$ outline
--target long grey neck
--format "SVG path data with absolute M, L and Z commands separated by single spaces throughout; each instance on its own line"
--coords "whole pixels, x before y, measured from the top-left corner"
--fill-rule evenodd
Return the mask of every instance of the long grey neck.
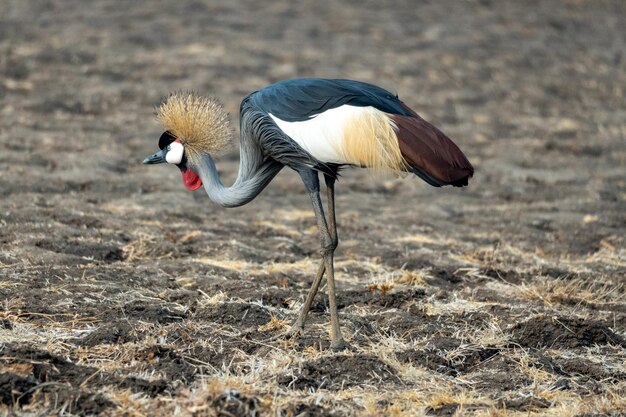
M 272 159 L 264 160 L 253 155 L 247 155 L 242 145 L 240 166 L 237 178 L 232 186 L 228 187 L 224 186 L 219 177 L 213 158 L 207 154 L 202 154 L 200 160 L 193 168 L 200 177 L 203 183 L 204 188 L 211 200 L 220 205 L 226 207 L 237 207 L 246 204 L 255 198 L 269 183 L 278 173 L 284 166 Z

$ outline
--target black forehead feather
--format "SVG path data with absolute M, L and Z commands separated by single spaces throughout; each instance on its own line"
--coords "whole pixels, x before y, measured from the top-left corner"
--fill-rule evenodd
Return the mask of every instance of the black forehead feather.
M 160 137 L 159 139 L 159 143 L 158 145 L 160 149 L 164 149 L 166 147 L 176 139 L 169 131 L 165 131 Z

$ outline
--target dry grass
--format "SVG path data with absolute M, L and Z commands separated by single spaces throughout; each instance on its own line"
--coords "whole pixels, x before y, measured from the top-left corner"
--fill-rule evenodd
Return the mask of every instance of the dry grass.
M 578 415 L 585 413 L 610 413 L 623 408 L 624 381 L 609 377 L 594 382 L 601 388 L 590 397 L 586 380 L 572 375 L 565 377 L 548 369 L 540 356 L 512 342 L 511 326 L 519 320 L 498 313 L 494 308 L 512 308 L 496 300 L 477 300 L 475 292 L 459 287 L 440 299 L 432 267 L 417 270 L 395 269 L 374 261 L 358 262 L 348 256 L 337 260 L 338 267 L 348 271 L 358 266 L 370 271 L 367 281 L 354 279 L 349 272 L 343 272 L 344 282 L 362 289 L 374 300 L 389 300 L 416 287 L 426 290 L 426 298 L 407 301 L 398 309 L 365 304 L 354 306 L 342 312 L 346 337 L 353 347 L 335 365 L 334 354 L 315 343 L 303 347 L 294 340 L 267 341 L 271 336 L 287 328 L 299 300 L 290 300 L 291 309 L 239 298 L 236 290 L 208 289 L 195 273 L 172 277 L 176 288 L 192 293 L 194 297 L 181 303 L 170 299 L 173 290 L 160 288 L 134 288 L 115 296 L 124 307 L 140 302 L 167 306 L 168 311 L 192 314 L 180 322 L 162 324 L 141 320 L 129 320 L 131 340 L 117 344 L 76 345 L 76 340 L 97 333 L 107 322 L 84 314 L 28 312 L 26 299 L 16 296 L 3 300 L 0 319 L 12 323 L 12 330 L 2 330 L 7 342 L 19 345 L 20 340 L 29 340 L 30 345 L 72 361 L 88 370 L 75 388 L 82 392 L 96 392 L 114 404 L 115 414 L 139 416 L 158 415 L 198 416 L 231 413 L 289 416 L 299 409 L 335 410 L 338 414 L 401 417 L 443 412 L 453 415 L 509 416 Z M 607 277 L 596 281 L 581 273 L 556 278 L 536 273 L 535 256 L 508 246 L 481 250 L 453 273 L 470 282 L 485 282 L 502 295 L 510 295 L 523 310 L 535 304 L 554 311 L 576 311 L 582 314 L 590 305 L 620 305 L 625 286 Z M 187 259 L 185 264 L 218 266 L 233 273 L 271 277 L 277 274 L 315 274 L 317 261 L 308 257 L 300 262 L 264 264 L 199 256 Z M 575 359 L 607 371 L 612 375 L 626 375 L 626 363 L 619 359 L 619 349 L 613 353 L 600 346 L 575 353 L 558 347 L 542 353 L 562 364 Z M 110 384 L 96 388 L 102 379 L 114 375 L 130 376 L 155 383 L 172 379 L 169 362 L 195 376 L 190 380 L 171 380 L 177 394 L 150 395 Z M 157 249 L 160 244 L 154 235 L 138 232 L 125 249 L 125 264 L 138 266 L 173 257 Z M 423 324 L 438 323 L 439 329 L 427 327 L 412 337 L 380 322 L 381 314 L 405 314 L 409 310 L 423 317 Z M 76 406 L 70 395 L 65 403 L 55 403 L 45 389 L 67 389 L 74 386 L 61 383 L 33 389 L 34 401 L 19 410 L 26 412 L 45 409 L 62 413 Z M 84 270 L 80 280 L 69 287 L 66 283 L 49 286 L 46 290 L 61 297 L 76 297 L 76 293 L 107 288 L 109 283 Z M 510 364 L 507 371 L 514 380 L 526 381 L 515 391 L 499 392 L 498 387 L 478 389 L 484 376 L 499 375 L 499 360 Z M 251 327 L 229 322 L 229 305 L 263 309 L 269 316 Z M 395 374 L 389 379 L 379 371 L 361 376 L 359 368 L 341 369 L 342 360 L 360 361 L 362 357 L 370 358 Z M 4 369 L 17 376 L 28 376 L 37 363 L 14 355 L 2 358 Z M 518 284 L 484 274 L 487 269 L 505 265 L 518 265 L 516 272 L 525 278 Z M 318 388 L 295 388 L 282 382 L 287 375 L 296 382 L 305 369 L 318 369 L 312 380 L 322 382 Z M 201 233 L 184 230 L 166 239 L 183 243 L 203 238 Z M 308 323 L 307 332 L 325 340 L 327 329 L 324 314 L 321 322 Z M 331 385 L 336 378 L 349 377 L 352 371 L 360 374 L 358 383 L 338 388 Z M 405 352 L 431 352 L 428 360 L 406 362 Z M 450 347 L 433 345 L 441 335 L 458 343 Z M 370 331 L 350 322 L 359 317 L 372 322 Z M 441 366 L 428 364 L 433 359 L 460 373 L 440 372 Z M 224 308 L 223 318 L 200 319 Z M 555 389 L 563 378 L 568 379 L 569 390 Z M 483 360 L 481 355 L 488 349 L 498 353 Z M 19 288 L 25 284 L 18 281 L 4 288 Z M 287 287 L 277 279 L 278 289 Z M 480 322 L 470 321 L 471 317 L 480 317 Z M 173 352 L 162 357 L 161 351 Z
M 122 247 L 125 259 L 129 261 L 140 259 L 151 259 L 155 258 L 160 259 L 168 258 L 172 256 L 172 251 L 164 250 L 160 244 L 162 237 L 160 233 L 158 234 L 138 233 L 132 241 Z
M 524 283 L 517 287 L 520 291 L 522 296 L 529 300 L 538 300 L 551 307 L 556 305 L 565 304 L 577 306 L 583 304 L 610 303 L 619 303 L 623 298 L 626 292 L 624 283 L 614 282 L 607 278 L 556 278 L 541 276 L 529 282 Z

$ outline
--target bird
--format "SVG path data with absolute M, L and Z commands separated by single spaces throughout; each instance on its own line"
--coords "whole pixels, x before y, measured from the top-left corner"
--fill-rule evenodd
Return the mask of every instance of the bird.
M 350 167 L 368 168 L 375 173 L 390 173 L 400 176 L 413 174 L 434 187 L 450 185 L 457 187 L 466 186 L 474 173 L 474 167 L 455 143 L 439 129 L 425 120 L 394 94 L 373 84 L 347 79 L 296 78 L 279 81 L 247 95 L 240 104 L 240 134 L 239 145 L 240 161 L 237 178 L 230 187 L 225 187 L 219 177 L 214 158 L 221 155 L 234 145 L 234 132 L 228 114 L 218 99 L 202 96 L 192 91 L 177 91 L 169 94 L 156 108 L 156 117 L 165 129 L 158 141 L 159 151 L 143 160 L 144 164 L 168 163 L 176 165 L 181 171 L 184 186 L 191 191 L 202 187 L 213 202 L 225 207 L 241 206 L 256 198 L 285 166 L 298 173 L 312 203 L 321 242 L 321 260 L 315 277 L 297 317 L 283 336 L 290 337 L 303 333 L 305 321 L 324 275 L 326 276 L 330 319 L 330 349 L 338 351 L 347 347 L 339 322 L 334 274 L 334 253 L 339 241 L 335 211 L 335 184 L 342 169 Z M 322 204 L 320 178 L 325 179 L 326 211 Z

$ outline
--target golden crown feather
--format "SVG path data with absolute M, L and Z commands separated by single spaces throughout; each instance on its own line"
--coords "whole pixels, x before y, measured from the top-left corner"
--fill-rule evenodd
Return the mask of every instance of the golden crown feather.
M 201 96 L 191 91 L 176 91 L 166 97 L 156 109 L 156 117 L 159 122 L 178 139 L 184 144 L 187 157 L 191 162 L 197 162 L 201 154 L 205 153 L 215 156 L 221 155 L 231 147 L 233 142 L 233 131 L 229 115 L 220 101 L 214 98 Z

